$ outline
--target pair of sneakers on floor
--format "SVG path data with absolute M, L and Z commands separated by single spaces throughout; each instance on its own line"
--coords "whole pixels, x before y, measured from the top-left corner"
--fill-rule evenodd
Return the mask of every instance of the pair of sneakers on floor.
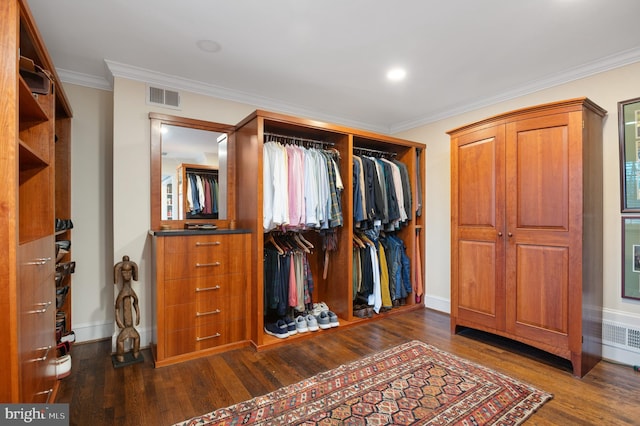
M 298 333 L 303 333 L 311 331 L 317 331 L 321 329 L 327 329 L 339 326 L 339 321 L 337 315 L 331 311 L 324 302 L 314 303 L 312 312 L 305 315 L 298 315 L 295 319 L 287 318 L 286 321 L 281 319 L 274 323 L 265 324 L 264 330 L 268 334 L 281 338 L 285 338 Z

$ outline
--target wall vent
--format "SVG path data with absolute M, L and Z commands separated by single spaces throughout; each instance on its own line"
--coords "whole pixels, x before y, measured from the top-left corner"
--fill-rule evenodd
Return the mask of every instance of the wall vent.
M 635 352 L 640 353 L 640 329 L 630 327 L 624 324 L 608 320 L 604 320 L 602 333 L 603 341 L 613 346 Z
M 158 105 L 174 109 L 180 109 L 180 93 L 177 91 L 153 86 L 147 85 L 147 104 Z

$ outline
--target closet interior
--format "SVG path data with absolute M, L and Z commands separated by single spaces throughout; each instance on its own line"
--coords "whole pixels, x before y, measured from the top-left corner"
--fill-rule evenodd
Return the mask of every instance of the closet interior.
M 219 215 L 219 180 L 217 167 L 209 166 L 198 164 L 189 164 L 181 163 L 177 169 L 178 195 L 178 217 L 184 217 L 187 219 L 217 219 Z
M 295 323 L 298 316 L 306 316 L 322 302 L 337 317 L 340 328 L 382 316 L 422 307 L 424 251 L 424 217 L 421 210 L 423 181 L 425 169 L 424 145 L 400 139 L 311 120 L 258 110 L 236 125 L 237 226 L 250 232 L 250 260 L 247 265 L 249 291 L 250 339 L 258 349 L 314 333 L 282 335 L 272 332 L 274 324 Z M 367 266 L 378 254 L 381 247 L 394 247 L 389 251 L 400 258 L 392 274 L 383 273 L 376 277 L 376 286 L 370 286 L 371 268 L 362 269 L 364 257 L 358 255 L 367 253 Z M 394 210 L 402 210 L 404 217 L 390 219 L 382 198 L 383 189 L 404 195 L 408 204 L 396 205 Z M 394 275 L 402 287 L 410 290 L 397 299 L 384 290 L 390 278 L 386 275 Z M 354 167 L 364 171 L 363 160 L 367 163 L 367 182 L 362 182 Z M 315 190 L 326 203 L 309 204 L 309 199 L 316 199 Z M 394 174 L 403 176 L 397 187 L 392 186 Z M 283 280 L 290 284 L 285 295 L 279 285 Z M 370 210 L 359 211 L 362 200 Z M 369 290 L 363 291 L 358 282 L 365 283 Z M 359 191 L 364 186 L 371 198 Z

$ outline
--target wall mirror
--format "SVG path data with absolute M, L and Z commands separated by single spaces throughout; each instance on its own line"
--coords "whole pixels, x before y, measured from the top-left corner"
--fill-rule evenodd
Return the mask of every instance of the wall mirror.
M 213 224 L 224 228 L 235 215 L 235 195 L 233 190 L 234 172 L 233 126 L 223 124 L 154 113 L 150 113 L 151 135 L 151 229 L 184 229 L 186 223 L 193 224 Z

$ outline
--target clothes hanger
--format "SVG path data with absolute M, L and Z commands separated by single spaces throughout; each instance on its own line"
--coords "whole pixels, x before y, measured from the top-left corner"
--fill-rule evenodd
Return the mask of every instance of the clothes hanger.
M 272 233 L 269 233 L 267 239 L 265 240 L 265 244 L 270 243 L 277 251 L 280 255 L 284 255 L 286 253 L 285 252 L 278 244 L 275 240 L 275 239 Z
M 299 233 L 294 233 L 293 238 L 293 239 L 297 244 L 298 247 L 306 253 L 311 253 L 310 249 L 309 248 L 306 244 L 302 242 L 301 237 Z
M 309 249 L 314 249 L 314 245 L 310 242 L 304 238 L 304 237 L 301 233 L 297 233 L 296 235 L 297 237 L 301 242 L 303 244 Z

